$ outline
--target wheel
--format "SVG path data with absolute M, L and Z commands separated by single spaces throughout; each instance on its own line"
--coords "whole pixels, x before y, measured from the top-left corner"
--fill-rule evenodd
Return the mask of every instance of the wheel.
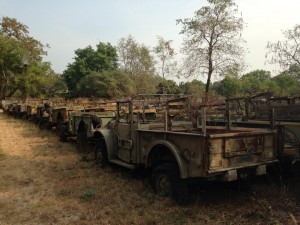
M 60 129 L 60 134 L 59 135 L 60 141 L 65 142 L 67 142 L 67 136 L 68 138 L 67 133 L 68 129 L 66 125 L 61 125 L 59 131 Z
M 57 136 L 60 137 L 61 131 L 61 127 L 62 125 L 58 122 L 57 121 L 55 131 Z
M 87 133 L 85 132 L 80 132 L 78 133 L 77 134 L 77 149 L 78 151 L 83 153 L 88 151 L 88 142 Z
M 78 151 L 83 153 L 87 152 L 88 148 L 88 141 L 86 125 L 84 122 L 85 121 L 80 121 L 79 126 L 78 124 L 77 135 L 77 142 L 76 140 L 77 145 L 77 149 Z
M 95 158 L 96 164 L 102 165 L 100 166 L 105 167 L 108 163 L 108 155 L 106 146 L 104 142 L 105 141 L 97 141 L 95 144 L 94 150 L 95 156 Z
M 161 172 L 156 174 L 155 183 L 154 185 L 155 189 L 160 196 L 171 196 L 172 194 L 172 182 L 170 176 L 168 174 Z
M 43 130 L 47 129 L 47 125 L 48 123 L 47 119 L 43 118 L 39 121 L 39 127 L 42 131 Z
M 170 163 L 164 163 L 166 164 L 162 164 L 155 167 L 152 174 L 152 185 L 154 188 L 157 194 L 161 196 L 172 197 L 178 204 L 182 204 L 183 205 L 188 203 L 188 189 L 186 181 L 180 178 L 179 170 L 177 166 L 177 165 Z

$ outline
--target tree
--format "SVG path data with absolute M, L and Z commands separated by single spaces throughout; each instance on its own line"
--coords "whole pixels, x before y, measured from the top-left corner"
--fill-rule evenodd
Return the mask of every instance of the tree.
M 177 85 L 175 81 L 171 80 L 168 80 L 164 78 L 161 78 L 159 83 L 157 87 L 158 89 L 157 93 L 160 94 L 178 94 L 180 93 L 180 89 L 178 85 Z
M 237 78 L 227 76 L 221 81 L 223 88 L 221 94 L 222 95 L 228 98 L 228 97 L 232 97 L 236 96 L 240 94 L 241 84 L 240 80 Z
M 239 78 L 239 75 L 241 71 L 240 65 L 236 64 L 231 65 L 231 66 L 224 68 L 224 71 L 223 76 L 226 77 L 222 80 L 218 82 L 214 82 L 212 86 L 212 89 L 218 94 L 227 97 L 233 97 L 239 95 L 241 92 L 241 82 Z
M 66 84 L 68 88 L 69 94 L 71 97 L 75 97 L 79 96 L 79 85 L 80 81 L 86 77 L 86 76 L 92 72 L 98 72 L 111 71 L 117 69 L 117 53 L 116 48 L 109 43 L 106 44 L 101 42 L 96 46 L 96 51 L 90 46 L 83 49 L 79 49 L 75 50 L 75 60 L 72 64 L 68 64 L 67 69 L 63 73 L 63 77 Z
M 92 72 L 82 79 L 79 83 L 79 97 L 98 97 L 113 98 L 117 98 L 126 96 L 130 96 L 134 91 L 133 86 L 133 80 L 129 76 L 129 75 L 119 70 L 111 70 L 113 71 Z
M 298 85 L 297 84 L 297 79 L 293 77 L 289 74 L 284 72 L 272 78 L 272 79 L 275 83 L 277 85 L 277 89 L 276 90 L 278 95 L 289 96 L 291 93 L 292 95 L 293 90 L 295 90 Z
M 199 97 L 203 96 L 203 95 L 205 91 L 205 84 L 201 81 L 195 79 L 190 82 L 180 83 L 179 88 L 180 88 L 182 93 L 184 94 L 191 95 Z
M 47 95 L 51 93 L 43 91 L 50 84 L 50 80 L 56 79 L 59 80 L 58 76 L 54 74 L 49 63 L 42 61 L 43 56 L 46 55 L 45 46 L 39 41 L 29 35 L 28 27 L 15 19 L 7 17 L 3 17 L 0 23 L 0 98 L 9 97 L 18 94 L 23 97 L 32 96 L 38 96 L 42 94 Z M 49 74 L 53 74 L 50 77 Z
M 172 40 L 167 41 L 162 38 L 163 37 L 158 36 L 158 44 L 153 49 L 153 51 L 156 56 L 157 61 L 156 62 L 158 74 L 164 78 L 167 76 L 172 75 L 177 75 L 177 62 L 174 60 L 175 52 L 171 45 Z M 164 82 L 160 83 L 162 92 L 164 95 L 166 87 L 164 86 Z
M 112 77 L 108 86 L 109 88 L 107 94 L 108 92 L 108 95 L 115 98 L 126 97 L 130 96 L 135 93 L 134 81 L 131 79 L 129 75 L 120 70 L 115 70 L 117 71 L 105 72 L 108 73 L 112 73 L 110 74 L 112 75 L 108 74 L 108 76 Z
M 81 79 L 78 83 L 78 97 L 109 97 L 107 93 L 108 91 L 108 86 L 110 77 L 106 76 L 107 74 L 97 72 L 93 71 Z
M 277 64 L 283 69 L 287 69 L 294 65 L 298 65 L 299 68 L 300 64 L 300 25 L 295 25 L 293 29 L 291 30 L 287 30 L 282 32 L 285 38 L 285 40 L 274 43 L 269 42 L 267 45 L 267 55 L 266 53 L 267 62 L 271 64 Z
M 45 97 L 53 97 L 64 96 L 67 91 L 67 88 L 63 79 L 60 75 L 55 73 L 51 70 L 51 74 L 50 72 L 43 81 L 42 85 L 41 86 L 42 88 L 40 93 Z
M 295 78 L 297 82 L 292 89 L 290 93 L 292 95 L 299 95 L 300 91 L 300 66 L 298 64 L 295 64 L 291 65 L 287 71 L 284 72 L 288 74 L 293 78 Z
M 9 96 L 10 94 L 11 85 L 16 74 L 20 74 L 22 71 L 22 62 L 25 54 L 21 47 L 19 45 L 18 41 L 15 40 L 11 38 L 5 37 L 1 32 L 0 34 L 0 53 L 1 51 L 0 58 L 0 99 L 3 99 L 7 94 L 7 92 Z
M 182 50 L 187 56 L 184 63 L 184 68 L 186 71 L 187 76 L 198 75 L 206 75 L 207 77 L 205 92 L 208 93 L 212 75 L 214 74 L 222 75 L 225 67 L 227 70 L 230 65 L 242 65 L 242 60 L 244 53 L 243 48 L 239 46 L 243 41 L 240 34 L 243 29 L 243 19 L 237 17 L 238 10 L 233 0 L 208 0 L 209 6 L 205 6 L 195 12 L 194 18 L 180 19 L 176 21 L 183 26 L 181 33 L 185 35 L 184 44 Z
M 49 47 L 48 44 L 44 45 L 39 41 L 35 39 L 29 35 L 28 27 L 25 25 L 17 21 L 16 19 L 7 17 L 3 17 L 1 22 L 0 25 L 0 31 L 5 37 L 10 38 L 15 40 L 19 43 L 21 48 L 25 50 L 26 55 L 23 57 L 25 57 L 24 61 L 26 60 L 28 63 L 38 61 L 38 62 L 42 61 L 43 56 L 47 54 L 47 53 L 44 49 L 45 47 Z
M 210 93 L 214 95 L 216 94 L 217 95 L 222 95 L 223 93 L 223 85 L 222 80 L 218 80 L 220 81 L 216 81 L 212 83 L 211 89 Z
M 243 91 L 243 94 L 254 94 L 260 92 L 269 91 L 273 91 L 276 89 L 276 85 L 272 79 L 271 80 L 271 75 L 270 71 L 260 70 L 256 70 L 242 76 L 241 78 L 242 86 L 241 90 Z
M 294 64 L 292 64 L 289 68 L 287 72 L 293 77 L 299 80 L 297 81 L 300 81 L 300 65 Z
M 131 78 L 135 81 L 135 90 L 139 93 L 155 93 L 156 87 L 158 83 L 157 75 L 155 77 L 155 66 L 154 68 L 155 63 L 152 55 L 151 57 L 149 48 L 143 45 L 137 43 L 131 35 L 126 38 L 122 38 L 119 42 L 117 48 L 118 52 L 120 69 L 126 72 L 125 73 L 129 74 Z
M 62 77 L 55 73 L 51 68 L 50 63 L 46 62 L 42 62 L 38 64 L 40 65 L 31 64 L 26 68 L 26 72 L 27 76 L 21 76 L 20 85 L 19 89 L 23 96 L 38 97 L 53 97 L 61 95 L 66 92 L 66 87 L 63 81 Z
M 164 78 L 169 75 L 172 75 L 172 73 L 176 73 L 175 69 L 177 64 L 175 60 L 174 61 L 175 52 L 173 47 L 171 46 L 172 40 L 167 41 L 162 37 L 158 36 L 158 45 L 153 48 L 153 52 L 154 52 L 158 60 L 157 62 L 158 66 L 158 73 Z

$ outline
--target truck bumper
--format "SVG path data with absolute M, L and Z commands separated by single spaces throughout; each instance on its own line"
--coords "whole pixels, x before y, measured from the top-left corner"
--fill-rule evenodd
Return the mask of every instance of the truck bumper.
M 233 168 L 227 168 L 216 170 L 209 170 L 207 171 L 209 176 L 218 176 L 218 179 L 228 182 L 229 181 L 233 181 L 238 179 L 239 177 L 239 172 L 242 171 L 251 171 L 256 175 L 262 175 L 266 174 L 266 169 L 267 165 L 271 164 L 278 163 L 278 160 L 273 160 L 271 161 L 267 161 L 269 162 L 251 164 L 238 166 Z

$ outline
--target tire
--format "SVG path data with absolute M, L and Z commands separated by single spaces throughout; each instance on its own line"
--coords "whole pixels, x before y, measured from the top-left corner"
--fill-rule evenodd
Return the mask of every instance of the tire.
M 68 137 L 67 133 L 68 129 L 66 125 L 61 125 L 59 131 L 60 129 L 60 133 L 59 135 L 60 141 L 65 142 L 67 142 L 67 137 Z
M 63 124 L 63 119 L 61 113 L 59 112 L 56 119 L 56 132 L 57 136 L 60 136 Z
M 87 131 L 85 125 L 85 124 L 82 120 L 79 124 L 77 132 L 77 142 L 76 140 L 77 146 L 77 150 L 80 152 L 85 153 L 87 151 L 88 147 L 88 142 Z
M 55 132 L 58 137 L 60 137 L 61 132 L 62 128 L 62 124 L 61 124 L 57 122 L 56 125 Z
M 81 132 L 77 134 L 77 150 L 80 152 L 84 153 L 88 151 L 88 143 L 87 134 L 83 132 Z
M 47 129 L 48 125 L 47 127 L 48 123 L 47 119 L 43 118 L 39 121 L 39 127 L 42 131 L 43 130 Z
M 188 189 L 187 182 L 184 180 L 180 178 L 179 170 L 177 166 L 177 165 L 170 163 L 164 163 L 166 164 L 162 164 L 155 167 L 152 174 L 152 185 L 154 188 L 156 193 L 160 196 L 172 197 L 175 201 L 176 202 L 181 205 L 184 205 L 188 203 Z
M 106 167 L 106 166 L 108 163 L 108 155 L 106 145 L 104 142 L 105 141 L 99 141 L 95 143 L 94 154 L 95 152 L 95 158 L 96 164 L 102 165 L 101 166 L 102 168 Z

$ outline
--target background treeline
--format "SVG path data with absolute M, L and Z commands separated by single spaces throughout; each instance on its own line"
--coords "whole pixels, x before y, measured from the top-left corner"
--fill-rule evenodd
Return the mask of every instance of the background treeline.
M 29 35 L 28 28 L 27 26 L 11 18 L 3 17 L 0 24 L 0 98 L 15 96 L 21 97 L 32 96 L 53 96 L 66 91 L 66 87 L 62 78 L 51 69 L 50 63 L 43 61 L 43 58 L 46 54 L 45 48 L 48 48 L 40 42 Z
M 287 40 L 267 44 L 267 63 L 278 64 L 282 69 L 278 75 L 271 77 L 270 71 L 256 70 L 246 74 L 242 73 L 244 66 L 242 59 L 244 50 L 237 45 L 243 40 L 233 38 L 239 36 L 243 27 L 243 19 L 234 17 L 235 10 L 229 10 L 235 6 L 234 1 L 208 0 L 210 4 L 195 12 L 195 18 L 178 20 L 178 24 L 182 25 L 181 34 L 185 35 L 185 41 L 181 50 L 186 54 L 180 65 L 175 59 L 176 54 L 171 41 L 158 36 L 156 46 L 150 47 L 139 43 L 130 35 L 119 40 L 118 44 L 114 46 L 110 43 L 99 42 L 96 46 L 88 46 L 84 48 L 75 50 L 74 62 L 68 64 L 62 75 L 53 71 L 49 62 L 42 61 L 47 53 L 46 49 L 50 47 L 43 44 L 29 35 L 28 27 L 13 18 L 3 17 L 0 24 L 0 99 L 13 96 L 18 97 L 94 97 L 117 98 L 130 96 L 140 93 L 188 94 L 202 97 L 204 93 L 229 97 L 252 94 L 264 91 L 274 92 L 275 95 L 294 95 L 300 93 L 300 45 L 300 26 L 296 25 L 292 30 L 283 31 Z M 208 78 L 206 84 L 196 79 L 197 75 Z M 185 82 L 175 82 L 174 78 L 190 78 Z M 212 83 L 212 76 L 221 79 Z

